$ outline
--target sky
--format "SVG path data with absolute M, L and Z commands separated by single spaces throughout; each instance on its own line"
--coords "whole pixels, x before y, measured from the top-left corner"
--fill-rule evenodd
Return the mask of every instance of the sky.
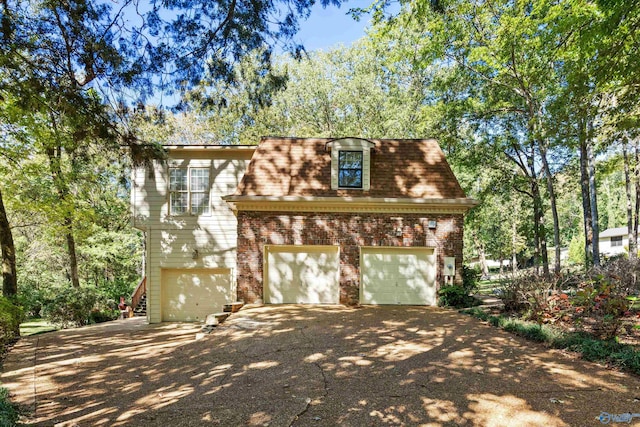
M 324 8 L 317 2 L 313 7 L 310 16 L 307 20 L 300 23 L 300 30 L 296 37 L 305 47 L 307 51 L 322 49 L 326 51 L 340 44 L 347 46 L 351 45 L 355 41 L 365 36 L 365 30 L 368 25 L 370 20 L 370 16 L 364 15 L 359 22 L 355 21 L 348 13 L 349 9 L 357 7 L 366 8 L 371 4 L 371 0 L 352 0 L 345 3 L 339 9 L 335 6 L 328 6 Z

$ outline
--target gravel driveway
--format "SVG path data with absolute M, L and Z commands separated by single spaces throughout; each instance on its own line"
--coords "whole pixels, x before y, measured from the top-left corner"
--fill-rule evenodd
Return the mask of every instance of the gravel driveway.
M 605 411 L 611 417 L 626 413 L 640 413 L 640 378 L 606 369 L 513 336 L 457 312 L 437 308 L 417 307 L 265 306 L 244 308 L 211 333 L 196 341 L 197 324 L 146 325 L 143 319 L 122 320 L 84 328 L 50 333 L 21 340 L 6 359 L 1 379 L 16 401 L 30 409 L 28 421 L 39 426 L 196 426 L 201 425 L 248 426 L 455 426 L 600 426 L 599 416 Z

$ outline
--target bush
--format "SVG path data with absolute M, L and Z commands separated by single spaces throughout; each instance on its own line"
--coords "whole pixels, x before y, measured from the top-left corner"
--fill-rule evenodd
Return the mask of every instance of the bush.
M 462 271 L 462 287 L 467 290 L 467 294 L 475 293 L 478 288 L 478 284 L 481 274 L 480 268 L 475 268 L 464 265 Z
M 464 287 L 456 285 L 442 286 L 438 293 L 440 297 L 439 302 L 441 306 L 455 307 L 456 308 L 469 307 L 477 305 L 478 301 L 472 296 L 468 292 Z
M 18 417 L 18 412 L 15 406 L 10 402 L 8 390 L 0 387 L 0 427 L 12 427 L 17 425 Z
M 23 311 L 21 307 L 17 305 L 10 299 L 0 296 L 0 354 L 4 353 L 5 346 L 14 341 L 19 337 L 19 325 L 24 320 Z
M 462 273 L 463 285 L 452 285 L 442 286 L 438 292 L 440 305 L 458 308 L 466 307 L 470 307 L 478 304 L 478 301 L 470 295 L 477 291 L 478 282 L 480 275 L 480 271 L 467 266 L 463 266 Z
M 584 359 L 596 362 L 601 362 L 625 368 L 640 375 L 640 351 L 635 349 L 631 346 L 619 343 L 615 339 L 601 340 L 582 332 L 563 332 L 553 327 L 501 316 L 490 315 L 481 310 L 475 309 L 461 311 L 488 322 L 495 327 L 500 327 L 507 331 L 537 342 L 543 342 L 554 348 L 566 349 L 580 353 Z
M 101 323 L 117 319 L 120 315 L 120 311 L 112 309 L 105 309 L 101 310 L 95 309 L 91 311 L 89 319 L 89 323 Z
M 74 326 L 82 326 L 90 323 L 91 317 L 91 313 L 96 307 L 98 300 L 98 295 L 94 288 L 82 288 L 78 289 L 74 288 L 70 284 L 66 284 L 57 288 L 54 297 L 45 302 L 43 309 L 43 314 L 50 322 L 63 328 Z

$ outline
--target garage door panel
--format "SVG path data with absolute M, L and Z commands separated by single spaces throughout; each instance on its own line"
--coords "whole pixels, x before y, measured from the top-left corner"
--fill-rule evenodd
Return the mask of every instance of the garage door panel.
M 271 246 L 266 248 L 267 254 L 265 293 L 265 301 L 272 304 L 287 303 L 337 303 L 339 299 L 339 256 L 337 247 L 285 246 Z
M 361 302 L 365 304 L 396 304 L 419 305 L 435 305 L 436 301 L 435 286 L 435 268 L 436 264 L 434 250 L 426 248 L 363 248 L 361 256 L 361 274 L 362 278 L 361 295 Z
M 200 269 L 196 270 L 180 269 L 168 269 L 162 271 L 162 321 L 203 321 L 208 314 L 222 311 L 223 305 L 236 300 L 232 287 L 230 269 Z

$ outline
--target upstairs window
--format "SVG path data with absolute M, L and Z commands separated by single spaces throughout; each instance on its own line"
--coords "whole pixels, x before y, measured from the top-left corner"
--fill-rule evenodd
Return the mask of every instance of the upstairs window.
M 611 238 L 611 245 L 612 247 L 623 246 L 623 240 L 622 236 L 614 236 L 612 237 Z
M 169 168 L 169 211 L 170 215 L 177 215 L 190 214 L 194 215 L 203 214 L 209 214 L 210 210 L 209 205 L 209 168 Z
M 339 151 L 338 174 L 338 186 L 342 188 L 363 188 L 363 151 Z

